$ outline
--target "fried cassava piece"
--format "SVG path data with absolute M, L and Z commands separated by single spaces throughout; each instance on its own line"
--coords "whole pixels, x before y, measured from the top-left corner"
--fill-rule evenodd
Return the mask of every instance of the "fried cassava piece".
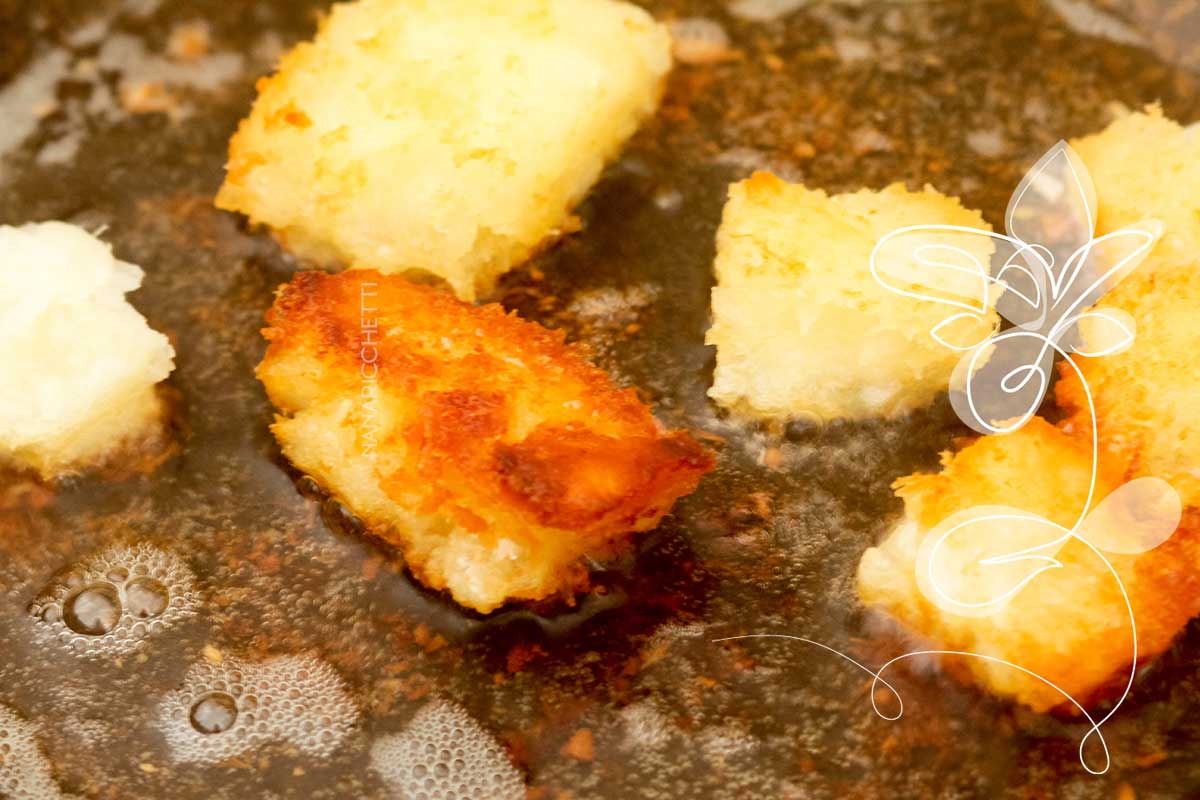
M 589 561 L 609 558 L 629 548 L 632 534 L 654 528 L 679 497 L 692 491 L 714 460 L 685 431 L 666 432 L 631 390 L 621 390 L 556 333 L 507 313 L 499 305 L 471 306 L 441 291 L 367 269 L 339 274 L 301 273 L 279 291 L 264 333 L 271 344 L 257 372 L 280 414 L 272 428 L 288 458 L 358 514 L 375 534 L 401 547 L 414 574 L 428 586 L 447 590 L 459 604 L 487 613 L 509 600 L 536 600 L 587 588 Z
M 270 227 L 288 248 L 302 257 L 394 272 L 420 270 L 441 276 L 466 300 L 489 291 L 495 278 L 574 225 L 572 210 L 643 121 L 655 113 L 671 63 L 671 40 L 666 28 L 635 5 L 607 0 L 363 0 L 335 5 L 314 41 L 299 44 L 284 57 L 276 74 L 259 82 L 259 97 L 230 144 L 228 174 L 216 203 Z

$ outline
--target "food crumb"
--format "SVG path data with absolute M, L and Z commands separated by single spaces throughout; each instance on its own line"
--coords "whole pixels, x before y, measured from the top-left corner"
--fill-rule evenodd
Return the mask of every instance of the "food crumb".
M 167 45 L 167 54 L 175 60 L 189 62 L 202 58 L 209 52 L 210 44 L 210 31 L 208 23 L 201 21 L 178 24 L 172 29 Z
M 834 42 L 834 49 L 839 59 L 844 62 L 869 61 L 874 55 L 874 49 L 870 42 L 865 40 L 851 37 L 838 37 Z
M 815 157 L 816 153 L 816 149 L 812 143 L 802 141 L 794 145 L 792 152 L 798 158 L 806 160 Z
M 782 468 L 786 460 L 785 454 L 781 448 L 775 447 L 767 447 L 761 454 L 759 461 L 762 466 L 774 471 Z
M 728 36 L 721 24 L 711 19 L 699 17 L 689 17 L 676 20 L 670 23 L 670 30 L 672 37 L 672 52 L 677 61 L 686 65 L 708 65 L 739 59 L 741 53 L 731 48 Z
M 506 660 L 506 668 L 508 672 L 514 674 L 522 671 L 531 663 L 540 657 L 548 655 L 547 651 L 541 646 L 535 643 L 531 644 L 522 642 L 515 645 L 508 652 Z
M 974 130 L 966 134 L 966 143 L 973 150 L 982 156 L 992 158 L 1004 155 L 1008 149 L 1008 144 L 1002 132 L 996 129 Z
M 378 576 L 381 567 L 383 563 L 383 559 L 376 557 L 371 557 L 363 562 L 360 572 L 364 580 L 371 581 L 375 580 Z
M 850 133 L 851 146 L 856 155 L 862 155 L 879 152 L 886 152 L 892 150 L 893 144 L 890 138 L 873 127 L 865 126 L 856 129 Z
M 734 0 L 729 7 L 730 13 L 736 17 L 753 22 L 766 23 L 781 19 L 804 7 L 809 0 Z
M 122 108 L 126 111 L 133 114 L 154 113 L 158 112 L 174 116 L 179 113 L 180 107 L 176 97 L 171 93 L 161 81 L 133 81 L 121 84 L 120 97 Z
M 560 751 L 563 756 L 582 761 L 592 761 L 594 757 L 594 738 L 592 732 L 586 728 L 581 728 L 563 746 Z

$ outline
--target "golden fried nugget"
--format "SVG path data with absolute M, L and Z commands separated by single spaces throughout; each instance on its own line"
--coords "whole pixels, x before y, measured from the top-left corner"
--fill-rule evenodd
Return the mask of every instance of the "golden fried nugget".
M 1036 416 L 1015 433 L 982 437 L 956 453 L 944 455 L 940 474 L 918 474 L 899 479 L 894 486 L 905 505 L 905 518 L 878 546 L 865 552 L 858 571 L 859 592 L 865 603 L 882 608 L 935 648 L 972 652 L 1014 663 L 1049 680 L 1084 704 L 1124 687 L 1133 654 L 1129 615 L 1120 587 L 1099 557 L 1085 544 L 1073 538 L 1053 556 L 1063 565 L 1036 576 L 992 616 L 960 615 L 931 602 L 918 585 L 915 568 L 924 535 L 955 513 L 979 506 L 1014 506 L 1070 528 L 1084 508 L 1091 471 L 1091 440 L 1069 435 Z M 1200 607 L 1200 515 L 1189 509 L 1175 535 L 1153 550 L 1139 555 L 1106 554 L 1127 591 L 1137 624 L 1138 661 L 1159 655 Z M 995 693 L 1042 711 L 1066 705 L 1068 699 L 1045 683 L 1010 666 L 975 658 L 952 657 L 946 661 L 947 668 Z M 1127 465 L 1102 462 L 1092 508 L 1122 481 Z
M 431 587 L 448 590 L 458 603 L 485 613 L 510 600 L 535 600 L 586 588 L 588 563 L 628 550 L 632 533 L 652 529 L 680 496 L 690 493 L 713 464 L 712 456 L 684 432 L 665 432 L 631 390 L 620 390 L 557 333 L 517 318 L 496 305 L 474 307 L 442 292 L 367 269 L 339 274 L 301 273 L 280 290 L 264 333 L 271 344 L 257 374 L 281 413 L 272 427 L 286 456 L 359 515 L 375 534 L 401 547 L 415 576 Z
M 933 339 L 928 332 L 946 317 L 944 305 L 898 296 L 879 285 L 870 271 L 871 252 L 881 237 L 904 226 L 941 224 L 991 230 L 980 214 L 930 188 L 912 193 L 900 185 L 833 196 L 760 172 L 731 187 L 718 236 L 715 267 L 717 283 L 712 292 L 713 323 L 706 340 L 718 349 L 711 396 L 722 406 L 760 417 L 864 418 L 874 416 L 896 416 L 924 406 L 947 388 L 961 355 Z M 975 246 L 978 263 L 987 266 L 992 245 L 981 235 L 964 246 Z M 999 320 L 989 308 L 975 338 L 980 339 Z
M 313 43 L 302 43 L 285 56 L 275 76 L 259 81 L 259 98 L 231 141 L 227 177 L 216 204 L 271 227 L 288 249 L 305 258 L 396 272 L 422 270 L 443 277 L 465 300 L 490 290 L 497 276 L 529 257 L 537 248 L 574 225 L 571 212 L 640 124 L 656 111 L 671 62 L 670 34 L 641 8 L 613 0 L 362 0 L 335 5 Z

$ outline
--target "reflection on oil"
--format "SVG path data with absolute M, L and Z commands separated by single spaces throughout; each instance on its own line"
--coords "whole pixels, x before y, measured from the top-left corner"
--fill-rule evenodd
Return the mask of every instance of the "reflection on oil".
M 217 734 L 226 732 L 232 727 L 238 716 L 237 703 L 233 697 L 223 692 L 213 692 L 202 697 L 193 705 L 189 717 L 192 727 L 204 734 Z
M 68 598 L 61 613 L 62 619 L 66 626 L 77 633 L 89 636 L 100 636 L 110 633 L 115 627 L 121 617 L 121 605 L 116 588 L 109 584 L 95 584 L 80 591 Z M 46 620 L 46 612 L 43 612 L 42 619 Z

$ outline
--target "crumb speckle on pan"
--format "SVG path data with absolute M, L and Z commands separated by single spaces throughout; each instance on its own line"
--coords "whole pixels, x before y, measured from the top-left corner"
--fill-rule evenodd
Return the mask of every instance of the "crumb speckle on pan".
M 678 62 L 689 65 L 699 65 L 714 64 L 738 58 L 738 53 L 732 48 L 727 34 L 719 22 L 708 18 L 689 17 L 672 21 L 669 27 L 673 42 L 673 55 Z
M 1074 30 L 1082 34 L 1100 37 L 1121 44 L 1135 46 L 1144 46 L 1146 42 L 1145 36 L 1133 26 L 1112 13 L 1107 13 L 1086 0 L 1048 0 L 1050 7 Z
M 756 22 L 769 22 L 783 18 L 807 5 L 810 0 L 729 0 L 729 12 L 744 19 Z
M 183 89 L 211 91 L 242 75 L 245 65 L 244 55 L 236 52 L 209 52 L 207 40 L 202 41 L 196 30 L 180 32 L 178 28 L 168 43 L 166 55 L 150 52 L 140 38 L 122 33 L 114 33 L 105 38 L 96 57 L 98 70 L 119 73 L 118 94 L 122 108 L 129 113 L 162 112 L 176 120 L 184 118 L 192 113 L 192 105 L 174 92 Z

